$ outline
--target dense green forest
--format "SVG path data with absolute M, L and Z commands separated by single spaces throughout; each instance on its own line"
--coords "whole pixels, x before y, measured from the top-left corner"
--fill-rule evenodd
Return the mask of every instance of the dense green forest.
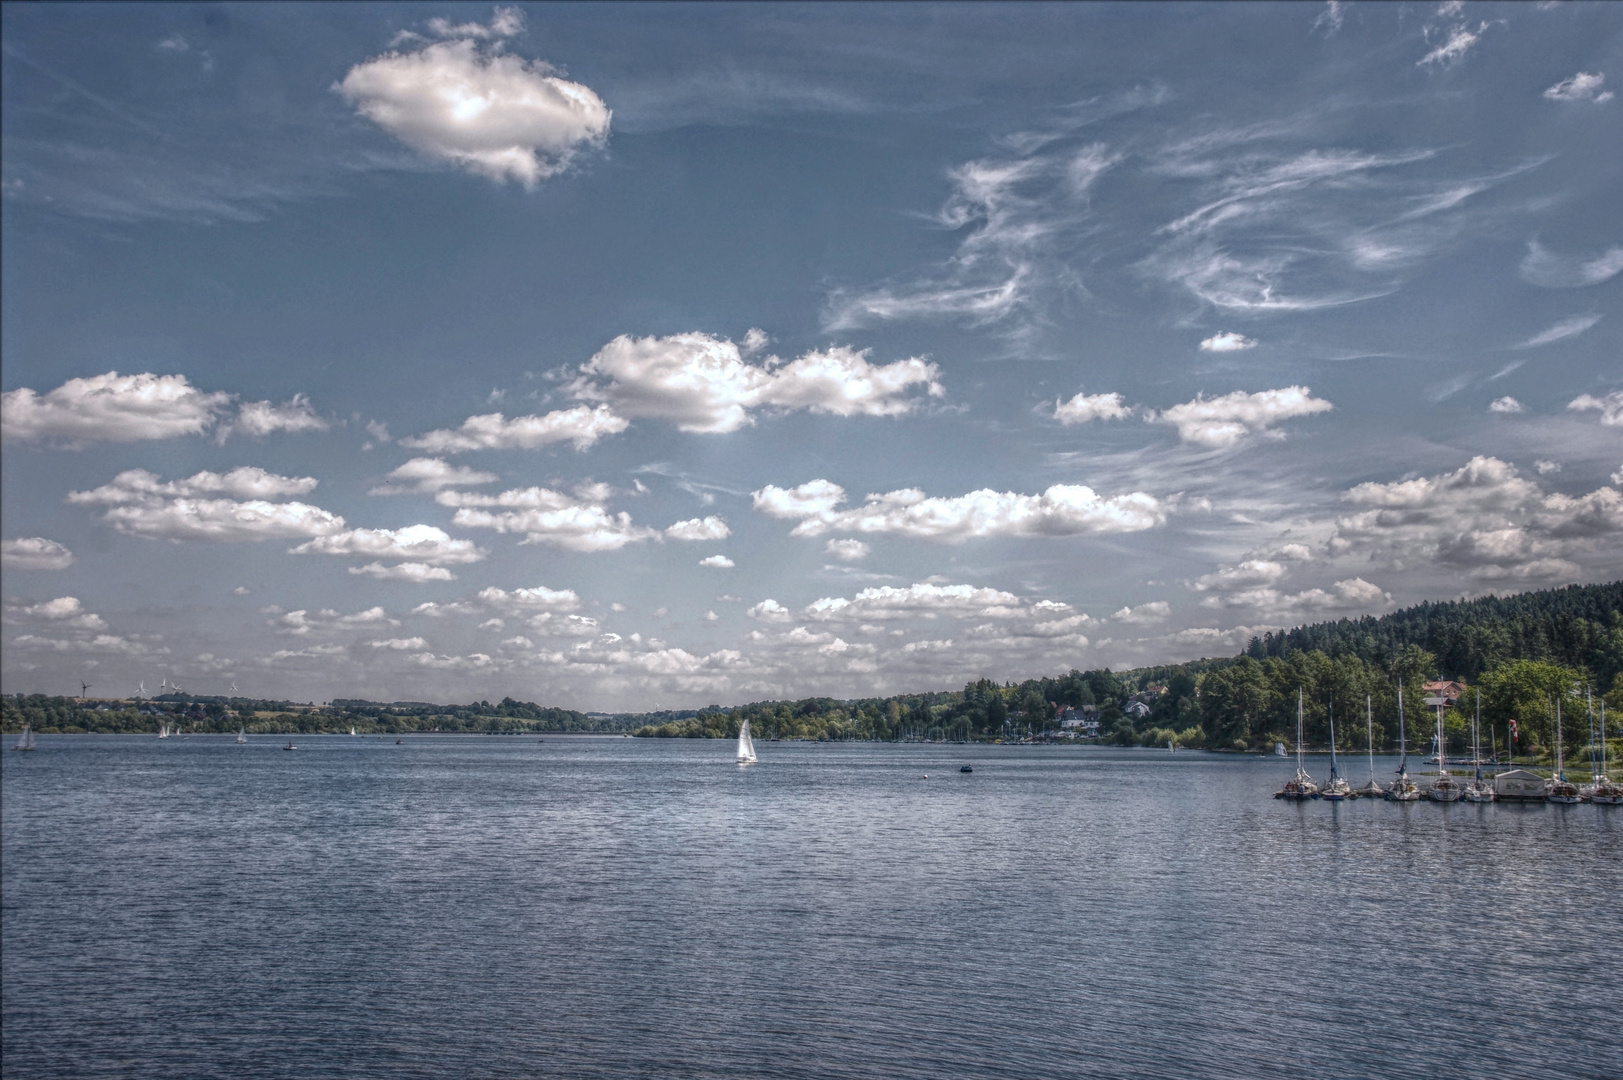
M 1603 693 L 1608 710 L 1623 710 L 1623 582 L 1468 601 L 1423 604 L 1385 616 L 1310 625 L 1253 639 L 1239 656 L 1114 672 L 1102 669 L 1014 683 L 977 679 L 958 691 L 842 701 L 826 698 L 754 703 L 641 726 L 635 734 L 653 737 L 734 737 L 745 717 L 761 739 L 973 739 L 1054 738 L 1061 706 L 1082 709 L 1099 720 L 1104 741 L 1125 745 L 1179 745 L 1248 752 L 1294 738 L 1297 696 L 1301 692 L 1306 740 L 1327 747 L 1332 716 L 1339 748 L 1362 749 L 1370 732 L 1378 748 L 1395 749 L 1399 741 L 1398 688 L 1403 688 L 1411 747 L 1426 748 L 1437 721 L 1423 703 L 1425 681 L 1448 678 L 1469 686 L 1465 698 L 1444 717 L 1451 752 L 1463 751 L 1479 693 L 1486 741 L 1502 740 L 1512 717 L 1519 723 L 1518 753 L 1545 756 L 1554 742 L 1556 702 L 1561 701 L 1562 735 L 1567 747 L 1583 747 L 1591 738 L 1586 692 Z
M 0 697 L 5 731 L 18 731 L 25 722 L 41 733 L 152 733 L 163 723 L 185 733 L 227 733 L 243 727 L 251 734 L 335 733 L 354 730 L 363 734 L 395 734 L 428 731 L 494 733 L 553 732 L 618 732 L 630 729 L 630 721 L 601 714 L 592 715 L 505 698 L 497 705 L 482 700 L 465 706 L 412 702 L 381 703 L 341 698 L 322 706 L 306 703 L 171 694 L 140 701 L 91 701 L 35 694 Z
M 186 732 L 304 733 L 356 731 L 369 734 L 420 732 L 627 732 L 654 737 L 732 738 L 746 717 L 760 739 L 987 740 L 1058 737 L 1060 709 L 1070 707 L 1099 722 L 1103 740 L 1120 745 L 1179 745 L 1221 750 L 1254 750 L 1294 738 L 1297 695 L 1301 691 L 1307 742 L 1327 746 L 1333 716 L 1338 745 L 1350 751 L 1365 746 L 1366 722 L 1378 748 L 1395 749 L 1398 739 L 1397 690 L 1404 689 L 1411 747 L 1427 747 L 1436 720 L 1422 704 L 1424 681 L 1449 677 L 1470 687 L 1459 707 L 1448 710 L 1445 724 L 1452 753 L 1463 749 L 1479 693 L 1487 738 L 1503 740 L 1510 719 L 1519 721 L 1521 754 L 1547 754 L 1554 740 L 1556 703 L 1561 701 L 1562 737 L 1569 748 L 1587 745 L 1591 720 L 1586 694 L 1603 695 L 1608 711 L 1623 714 L 1623 587 L 1623 582 L 1446 603 L 1426 603 L 1385 616 L 1316 624 L 1254 638 L 1240 655 L 1116 672 L 1101 668 L 1015 683 L 978 678 L 958 690 L 847 700 L 823 697 L 633 715 L 588 714 L 509 699 L 460 705 L 339 699 L 322 704 L 169 694 L 145 701 L 92 701 L 37 695 L 0 698 L 5 731 L 29 723 L 39 732 L 155 732 L 162 722 Z

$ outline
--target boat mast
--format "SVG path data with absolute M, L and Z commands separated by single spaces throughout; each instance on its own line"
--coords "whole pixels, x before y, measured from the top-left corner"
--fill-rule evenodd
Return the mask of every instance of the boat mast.
M 1559 694 L 1555 700 L 1555 719 L 1557 747 L 1556 776 L 1557 781 L 1564 781 L 1564 768 L 1561 724 L 1562 724 L 1560 700 Z
M 1303 730 L 1303 691 L 1299 685 L 1298 717 L 1297 748 L 1298 769 L 1299 773 L 1303 770 L 1303 748 L 1302 744 Z
M 1406 732 L 1403 702 L 1402 687 L 1400 682 L 1397 692 L 1398 707 L 1400 722 L 1400 761 L 1399 774 L 1406 774 Z
M 1372 787 L 1375 782 L 1373 767 L 1372 713 L 1372 695 L 1366 695 L 1366 711 L 1369 765 L 1369 773 Z
M 1327 703 L 1327 714 L 1328 718 L 1331 756 L 1331 764 L 1330 775 L 1332 783 L 1338 778 L 1338 773 L 1335 738 L 1333 719 L 1333 700 Z

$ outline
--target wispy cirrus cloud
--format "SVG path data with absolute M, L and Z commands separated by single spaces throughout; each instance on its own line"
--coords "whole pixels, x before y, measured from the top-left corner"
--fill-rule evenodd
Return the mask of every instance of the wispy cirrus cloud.
M 1603 318 L 1599 313 L 1574 316 L 1561 320 L 1545 330 L 1514 346 L 1518 349 L 1534 348 L 1546 345 L 1582 334 L 1597 324 Z
M 1545 89 L 1543 95 L 1546 99 L 1561 102 L 1587 102 L 1601 104 L 1611 100 L 1614 96 L 1613 92 L 1602 89 L 1606 78 L 1603 73 L 1579 72 Z
M 1528 242 L 1528 249 L 1519 266 L 1521 277 L 1531 284 L 1547 288 L 1579 288 L 1603 283 L 1623 271 L 1623 245 L 1613 246 L 1600 253 L 1591 255 L 1563 255 L 1546 248 L 1535 238 Z

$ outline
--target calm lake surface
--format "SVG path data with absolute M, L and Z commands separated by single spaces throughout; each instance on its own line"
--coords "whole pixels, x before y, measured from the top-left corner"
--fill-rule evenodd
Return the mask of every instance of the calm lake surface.
M 568 737 L 301 737 L 293 754 L 277 738 L 40 736 L 35 754 L 3 753 L 0 1064 L 6 1077 L 1170 1077 L 1623 1077 L 1623 807 L 1285 803 L 1271 798 L 1294 761 L 1100 748 L 758 743 L 759 765 L 736 767 L 731 743 Z M 1369 768 L 1357 758 L 1346 771 L 1361 784 Z

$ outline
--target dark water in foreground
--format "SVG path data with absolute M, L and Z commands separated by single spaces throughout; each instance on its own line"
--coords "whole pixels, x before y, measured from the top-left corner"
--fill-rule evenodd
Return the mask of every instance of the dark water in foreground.
M 290 754 L 275 740 L 42 736 L 35 754 L 3 753 L 0 1063 L 5 1077 L 1246 1077 L 1622 1077 L 1623 808 L 1283 803 L 1269 798 L 1293 762 L 1107 749 L 760 744 L 761 764 L 740 770 L 723 743 L 589 738 L 304 737 Z

